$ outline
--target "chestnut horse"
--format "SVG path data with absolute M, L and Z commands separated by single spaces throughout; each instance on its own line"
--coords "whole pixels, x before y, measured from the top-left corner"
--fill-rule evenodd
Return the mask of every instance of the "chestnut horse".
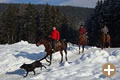
M 46 59 L 47 62 L 49 62 L 49 65 L 51 65 L 52 57 L 53 52 L 54 53 L 52 50 L 52 45 L 51 41 L 44 39 L 46 38 L 42 38 L 35 44 L 38 46 L 42 44 L 45 46 L 46 56 L 39 60 L 40 61 L 44 59 Z M 56 44 L 56 51 L 60 51 L 61 55 L 61 63 L 63 60 L 63 50 L 65 53 L 66 62 L 68 60 L 67 57 L 67 43 L 65 41 L 61 40 L 62 41 L 57 41 Z M 46 58 L 49 56 L 50 56 L 50 61 L 48 61 Z
M 79 55 L 80 53 L 80 47 L 82 44 L 82 54 L 84 52 L 84 48 L 87 42 L 87 38 L 86 34 L 83 34 L 79 33 L 78 45 L 79 47 Z
M 101 49 L 105 48 L 107 43 L 109 48 L 110 46 L 111 48 L 111 39 L 109 34 L 107 34 L 107 36 L 103 33 L 105 32 L 101 32 L 101 36 L 100 43 Z

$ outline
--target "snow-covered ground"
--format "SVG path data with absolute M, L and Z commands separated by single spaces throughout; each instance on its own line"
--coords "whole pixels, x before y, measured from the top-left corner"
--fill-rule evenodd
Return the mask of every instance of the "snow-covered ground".
M 24 70 L 20 69 L 19 67 L 24 63 L 28 64 L 33 62 L 45 56 L 44 48 L 45 49 L 43 45 L 42 45 L 38 47 L 37 48 L 35 44 L 29 44 L 28 42 L 22 41 L 21 42 L 10 45 L 6 44 L 7 45 L 0 45 L 0 80 L 120 80 L 120 48 L 109 48 L 102 50 L 100 48 L 94 47 L 88 47 L 88 45 L 85 49 L 85 52 L 80 54 L 79 56 L 78 51 L 78 47 L 75 45 L 69 45 L 67 50 L 68 54 L 68 62 L 65 61 L 65 57 L 63 63 L 60 63 L 60 61 L 61 57 L 59 52 L 54 53 L 51 66 L 47 66 L 48 64 L 45 60 L 41 61 L 47 68 L 47 70 L 43 68 L 43 70 L 38 69 L 40 68 L 35 69 L 35 70 L 37 74 L 35 76 L 31 71 L 26 78 L 23 78 L 24 73 L 25 74 Z M 105 77 L 102 73 L 102 68 L 103 64 L 108 63 L 108 62 L 114 64 L 116 67 L 116 74 L 112 77 Z

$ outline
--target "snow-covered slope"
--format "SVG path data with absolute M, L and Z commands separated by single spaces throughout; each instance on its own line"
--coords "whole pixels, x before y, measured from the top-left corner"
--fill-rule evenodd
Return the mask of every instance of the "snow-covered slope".
M 88 47 L 88 45 L 85 49 L 85 52 L 80 54 L 79 56 L 78 51 L 78 47 L 75 45 L 69 45 L 67 50 L 68 54 L 68 62 L 65 62 L 65 57 L 63 63 L 59 63 L 61 58 L 59 51 L 53 54 L 52 64 L 51 66 L 47 66 L 48 63 L 45 60 L 41 61 L 47 68 L 47 70 L 43 68 L 43 70 L 38 69 L 40 68 L 35 69 L 35 70 L 37 74 L 35 76 L 31 71 L 26 78 L 23 78 L 24 73 L 25 74 L 24 70 L 23 70 L 19 68 L 23 63 L 27 63 L 28 64 L 33 62 L 41 58 L 46 54 L 44 51 L 44 46 L 42 45 L 38 47 L 37 48 L 35 44 L 29 44 L 28 42 L 22 41 L 21 42 L 10 45 L 6 44 L 7 45 L 0 45 L 0 80 L 120 80 L 120 48 L 110 48 L 102 50 L 100 48 L 92 47 Z M 108 63 L 108 62 L 113 63 L 116 67 L 116 74 L 112 77 L 105 77 L 102 73 L 102 68 L 103 64 Z

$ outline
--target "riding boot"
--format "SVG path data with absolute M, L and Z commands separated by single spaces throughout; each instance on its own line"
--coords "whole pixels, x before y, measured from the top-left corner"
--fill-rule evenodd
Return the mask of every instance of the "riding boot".
M 52 39 L 54 40 L 52 40 L 53 45 L 52 49 L 53 47 L 52 51 L 55 52 L 56 50 L 56 40 Z
M 56 39 L 54 42 L 54 49 L 56 52 Z

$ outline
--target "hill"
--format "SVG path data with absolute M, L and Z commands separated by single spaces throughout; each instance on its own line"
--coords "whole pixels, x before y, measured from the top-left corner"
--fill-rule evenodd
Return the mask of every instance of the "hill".
M 68 20 L 70 25 L 72 25 L 70 26 L 75 28 L 73 29 L 78 29 L 78 28 L 81 23 L 84 24 L 84 23 L 87 18 L 88 17 L 89 17 L 93 10 L 93 8 L 89 8 L 79 7 L 65 6 L 56 6 L 60 11 L 62 14 L 66 16 Z M 9 4 L 1 3 L 0 4 L 0 14 L 7 8 Z M 15 5 L 19 8 L 20 7 L 21 8 L 21 12 L 24 11 L 24 10 L 28 4 L 13 4 L 11 5 Z M 45 5 L 39 4 L 38 5 L 34 5 L 36 9 L 40 12 L 42 11 Z

